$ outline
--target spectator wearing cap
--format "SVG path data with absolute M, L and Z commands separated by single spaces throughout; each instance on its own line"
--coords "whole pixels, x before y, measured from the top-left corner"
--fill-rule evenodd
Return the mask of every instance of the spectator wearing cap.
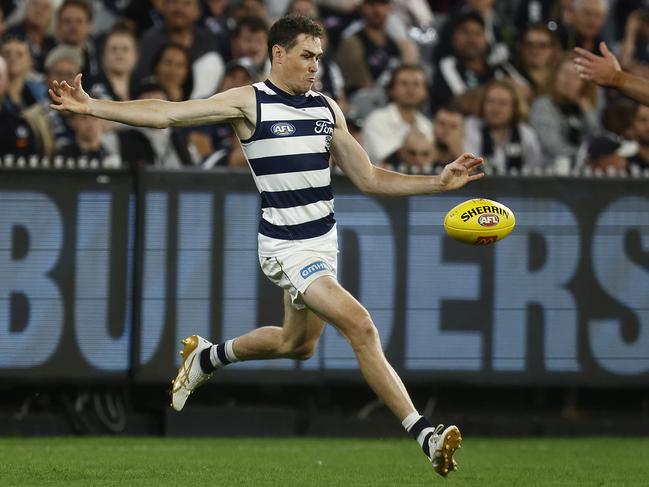
M 34 135 L 30 127 L 20 115 L 6 108 L 4 102 L 9 85 L 9 76 L 6 61 L 0 56 L 0 154 L 13 154 L 17 156 L 22 156 L 37 153 L 37 147 Z
M 261 17 L 247 16 L 238 20 L 231 36 L 229 60 L 241 58 L 248 58 L 252 60 L 261 77 L 264 78 L 270 73 L 270 60 L 268 54 L 268 26 L 265 20 Z
M 74 133 L 68 123 L 67 116 L 62 112 L 49 109 L 49 99 L 44 100 L 35 104 L 23 111 L 23 116 L 34 132 L 40 153 L 51 156 L 68 144 L 74 139 Z M 46 77 L 46 85 L 49 86 L 53 80 L 64 81 L 72 85 L 75 77 L 81 70 L 82 56 L 79 49 L 65 45 L 60 45 L 50 51 L 45 61 Z
M 98 76 L 100 71 L 99 59 L 94 41 L 91 36 L 91 31 L 93 15 L 92 5 L 85 0 L 64 0 L 57 12 L 56 25 L 57 34 L 61 44 L 79 49 L 82 54 L 82 72 L 85 78 L 89 80 L 94 79 Z
M 642 105 L 638 105 L 635 111 L 631 128 L 631 133 L 633 140 L 637 143 L 638 147 L 637 153 L 629 158 L 629 162 L 631 166 L 635 166 L 644 170 L 649 168 L 649 107 Z
M 40 73 L 44 73 L 44 64 L 46 55 L 56 44 L 55 38 L 48 33 L 54 12 L 54 8 L 52 0 L 27 0 L 24 20 L 8 29 L 6 33 L 7 37 L 18 37 L 26 40 L 30 48 L 34 64 L 34 69 Z
M 102 51 L 101 72 L 98 78 L 88 84 L 88 92 L 92 97 L 123 101 L 130 100 L 135 82 L 133 74 L 138 58 L 137 41 L 132 31 L 123 24 L 119 24 L 106 36 Z
M 536 98 L 531 107 L 530 114 L 530 122 L 538 136 L 546 163 L 558 163 L 558 157 L 562 160 L 567 158 L 573 162 L 579 147 L 586 136 L 599 131 L 599 123 L 596 109 L 598 96 L 597 86 L 593 83 L 580 78 L 572 59 L 572 55 L 566 54 L 554 68 L 550 74 L 548 82 L 547 95 Z
M 40 81 L 33 78 L 33 61 L 29 47 L 26 41 L 18 38 L 13 38 L 9 37 L 2 44 L 0 52 L 6 61 L 9 75 L 9 87 L 7 95 L 5 98 L 5 108 L 18 113 L 24 109 L 47 98 L 47 91 L 45 85 Z
M 247 167 L 247 161 L 230 123 L 220 123 L 205 126 L 193 127 L 187 130 L 190 143 L 195 147 L 201 158 L 201 166 L 205 169 L 210 169 L 217 166 L 240 167 Z M 240 58 L 230 61 L 226 66 L 226 71 L 219 92 L 223 92 L 230 89 L 251 84 L 258 81 L 259 77 L 255 63 L 250 58 Z
M 458 102 L 462 105 L 464 112 L 476 112 L 479 95 L 477 88 L 493 79 L 508 77 L 521 81 L 521 75 L 508 62 L 493 64 L 489 64 L 488 55 L 489 45 L 485 30 L 485 23 L 483 19 L 477 12 L 467 12 L 456 19 L 452 29 L 451 43 L 453 54 L 445 57 L 440 60 L 434 75 L 432 84 L 431 109 L 433 113 L 454 98 L 458 98 Z
M 542 167 L 542 157 L 540 145 L 535 132 L 525 121 L 527 114 L 528 108 L 524 98 L 514 83 L 508 80 L 493 80 L 485 88 L 481 97 L 479 117 L 468 117 L 465 123 L 465 133 L 464 148 L 468 152 L 482 155 L 488 165 L 498 171 L 508 171 L 512 169 L 533 168 Z
M 361 15 L 363 21 L 355 32 L 346 32 L 338 47 L 336 61 L 342 72 L 346 85 L 347 94 L 351 95 L 360 89 L 371 89 L 376 86 L 382 86 L 386 84 L 391 71 L 402 62 L 402 53 L 396 41 L 389 36 L 386 30 L 387 19 L 392 9 L 391 0 L 364 0 L 361 6 Z
M 622 173 L 628 171 L 629 161 L 624 157 L 625 149 L 621 139 L 611 133 L 605 132 L 600 134 L 589 136 L 584 143 L 585 155 L 584 165 L 596 171 L 607 172 Z
M 425 73 L 420 66 L 410 65 L 403 65 L 394 70 L 387 88 L 390 101 L 385 107 L 379 108 L 369 113 L 365 120 L 363 131 L 364 146 L 372 162 L 378 164 L 398 149 L 401 145 L 405 136 L 414 128 L 423 133 L 432 141 L 432 123 L 420 110 L 427 99 L 427 85 Z
M 224 71 L 224 61 L 218 50 L 218 43 L 216 37 L 204 27 L 197 25 L 200 15 L 200 5 L 199 0 L 162 0 L 162 12 L 164 19 L 164 25 L 159 27 L 153 27 L 144 34 L 140 41 L 140 59 L 153 59 L 162 47 L 170 43 L 179 44 L 189 51 L 192 75 L 194 83 L 190 98 L 205 98 L 214 94 L 214 88 L 220 84 Z M 146 63 L 139 63 L 136 73 L 138 80 L 152 73 L 152 67 Z

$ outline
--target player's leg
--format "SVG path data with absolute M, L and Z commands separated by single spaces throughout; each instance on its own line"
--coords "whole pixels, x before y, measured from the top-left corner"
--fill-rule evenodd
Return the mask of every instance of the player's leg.
M 308 307 L 328 322 L 333 324 L 349 342 L 357 358 L 361 372 L 370 386 L 418 442 L 426 455 L 430 458 L 438 474 L 445 475 L 456 467 L 452 454 L 460 446 L 461 438 L 459 430 L 454 426 L 444 429 L 441 425 L 433 429 L 431 424 L 417 412 L 403 383 L 384 355 L 377 330 L 367 310 L 331 276 L 323 276 L 312 283 L 304 294 L 303 299 Z
M 239 337 L 215 345 L 200 336 L 194 335 L 183 339 L 182 362 L 176 377 L 172 382 L 172 407 L 178 411 L 182 410 L 187 399 L 191 393 L 211 377 L 212 373 L 217 369 L 242 360 L 257 360 L 283 358 L 306 360 L 314 354 L 317 342 L 322 333 L 324 325 L 323 320 L 303 305 L 292 305 L 289 293 L 284 291 L 285 318 L 282 326 L 266 326 L 255 329 Z
M 314 355 L 318 340 L 322 333 L 325 322 L 308 308 L 297 309 L 292 305 L 289 293 L 284 290 L 284 306 L 285 314 L 282 326 L 263 326 L 235 339 L 233 345 L 233 351 L 238 360 L 261 360 L 279 358 L 288 358 L 300 360 L 305 360 Z

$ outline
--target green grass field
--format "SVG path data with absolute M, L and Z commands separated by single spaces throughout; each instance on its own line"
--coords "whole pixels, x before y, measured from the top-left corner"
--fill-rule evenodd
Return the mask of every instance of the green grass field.
M 189 439 L 112 437 L 108 438 L 0 438 L 0 487 L 55 486 L 156 486 L 200 487 L 205 486 L 335 486 L 427 486 L 442 485 L 487 487 L 492 486 L 649 486 L 649 439 L 636 438 L 522 439 L 496 439 L 476 438 L 466 439 L 456 456 L 461 470 L 444 479 L 436 475 L 412 440 L 356 440 L 311 438 L 299 439 Z

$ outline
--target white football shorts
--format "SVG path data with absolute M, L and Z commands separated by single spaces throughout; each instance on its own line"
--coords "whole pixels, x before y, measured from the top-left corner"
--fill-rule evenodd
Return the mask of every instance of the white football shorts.
M 292 306 L 298 310 L 306 308 L 302 296 L 313 282 L 320 277 L 329 275 L 337 279 L 337 250 L 325 251 L 303 250 L 295 250 L 291 252 L 270 257 L 264 256 L 259 256 L 260 264 L 265 275 L 275 284 L 288 291 L 291 297 Z

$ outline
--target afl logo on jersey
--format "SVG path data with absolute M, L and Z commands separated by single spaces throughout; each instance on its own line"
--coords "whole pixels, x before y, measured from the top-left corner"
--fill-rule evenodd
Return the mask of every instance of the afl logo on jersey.
M 278 122 L 273 124 L 271 128 L 272 133 L 277 136 L 285 136 L 292 135 L 296 130 L 295 126 L 287 122 Z

